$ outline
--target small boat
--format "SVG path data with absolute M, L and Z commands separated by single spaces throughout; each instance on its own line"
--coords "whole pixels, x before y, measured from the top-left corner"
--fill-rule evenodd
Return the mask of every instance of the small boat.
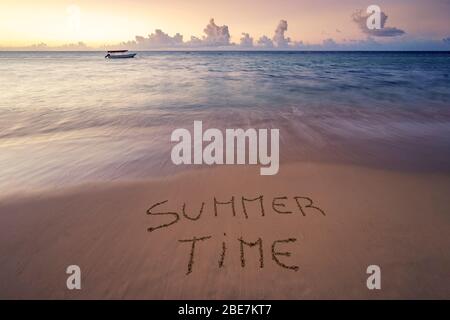
M 128 50 L 109 50 L 111 51 L 107 51 L 105 58 L 110 59 L 117 59 L 134 58 L 136 55 L 136 53 L 128 53 L 127 54 Z

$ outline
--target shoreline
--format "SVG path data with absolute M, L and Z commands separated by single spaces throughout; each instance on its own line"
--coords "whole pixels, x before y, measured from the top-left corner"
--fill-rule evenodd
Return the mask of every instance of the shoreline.
M 171 111 L 153 110 L 141 116 L 131 113 L 124 116 L 115 112 L 97 122 L 98 110 L 85 111 L 87 120 L 82 119 L 75 113 L 69 112 L 73 119 L 60 126 L 50 122 L 42 124 L 38 121 L 47 117 L 42 109 L 15 119 L 18 123 L 32 121 L 38 124 L 32 127 L 18 126 L 7 127 L 13 122 L 7 120 L 17 112 L 11 111 L 0 117 L 0 123 L 6 125 L 0 141 L 2 174 L 0 178 L 1 199 L 8 192 L 27 192 L 31 189 L 52 187 L 56 189 L 88 183 L 107 183 L 119 180 L 129 181 L 168 176 L 184 171 L 197 170 L 197 167 L 177 166 L 171 162 L 171 152 L 177 143 L 170 141 L 171 133 L 178 128 L 191 128 L 196 120 L 203 119 L 205 129 L 216 128 L 222 131 L 231 128 L 280 129 L 280 171 L 285 164 L 300 162 L 320 162 L 327 164 L 355 165 L 399 171 L 450 174 L 449 152 L 447 147 L 450 135 L 449 124 L 450 114 L 444 110 L 425 109 L 419 112 L 392 110 L 387 114 L 381 110 L 359 110 L 352 108 L 339 108 L 328 111 L 324 108 L 285 107 L 277 108 L 276 116 L 270 108 L 229 109 L 213 108 L 202 111 L 184 110 Z M 52 116 L 55 120 L 65 116 L 65 112 L 55 111 Z
M 119 188 L 136 187 L 144 187 L 149 184 L 155 184 L 180 179 L 184 179 L 195 172 L 202 174 L 216 170 L 220 171 L 228 170 L 235 171 L 243 170 L 245 171 L 250 170 L 252 174 L 260 176 L 260 164 L 251 165 L 247 164 L 242 165 L 238 164 L 230 165 L 226 164 L 218 165 L 205 165 L 207 164 L 197 165 L 191 164 L 177 166 L 173 165 L 174 170 L 167 170 L 163 173 L 155 174 L 153 177 L 149 175 L 141 178 L 126 177 L 120 178 L 100 180 L 88 180 L 74 184 L 56 185 L 51 185 L 48 187 L 37 187 L 17 189 L 8 192 L 4 190 L 0 197 L 0 204 L 26 200 L 40 197 L 55 196 L 62 196 L 66 194 L 77 193 L 84 189 L 93 190 L 107 190 Z M 285 167 L 292 167 L 297 165 L 304 166 L 317 166 L 331 167 L 336 166 L 342 168 L 355 168 L 358 170 L 366 170 L 383 172 L 402 175 L 408 175 L 421 177 L 450 179 L 450 171 L 431 168 L 425 168 L 421 169 L 413 168 L 406 168 L 400 169 L 393 165 L 385 165 L 381 163 L 365 164 L 358 162 L 322 160 L 300 161 L 293 159 L 288 160 L 282 158 L 278 175 L 283 171 Z

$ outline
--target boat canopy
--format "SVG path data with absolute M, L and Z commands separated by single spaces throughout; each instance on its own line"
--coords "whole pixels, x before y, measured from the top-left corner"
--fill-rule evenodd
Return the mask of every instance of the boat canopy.
M 107 53 L 124 53 L 129 51 L 127 50 L 111 50 L 107 51 Z

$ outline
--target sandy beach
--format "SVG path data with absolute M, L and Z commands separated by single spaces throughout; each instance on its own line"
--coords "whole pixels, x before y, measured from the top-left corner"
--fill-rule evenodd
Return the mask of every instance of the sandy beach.
M 89 184 L 78 187 L 1 198 L 0 206 L 0 298 L 129 299 L 314 299 L 319 298 L 342 299 L 352 298 L 361 299 L 449 298 L 450 243 L 448 191 L 450 187 L 450 176 L 427 173 L 403 173 L 355 166 L 298 162 L 283 165 L 277 176 L 259 176 L 257 166 L 236 166 L 193 170 L 165 178 L 145 181 Z M 366 267 L 374 264 L 380 266 L 382 274 L 382 290 L 368 290 L 366 286 Z M 70 265 L 81 266 L 82 289 L 70 291 L 66 287 L 66 268 Z M 261 239 L 262 259 L 259 244 L 252 247 L 243 245 L 244 262 L 242 261 L 241 240 L 250 243 Z M 205 239 L 197 241 L 191 263 L 192 242 L 181 242 L 195 237 Z M 263 215 L 260 201 L 244 201 L 246 211 L 242 205 L 242 198 L 253 199 L 262 196 Z M 230 204 L 218 204 L 234 197 L 234 215 Z M 291 254 L 274 256 L 274 252 Z M 173 214 L 156 215 L 165 211 Z M 167 227 L 155 228 L 173 222 Z

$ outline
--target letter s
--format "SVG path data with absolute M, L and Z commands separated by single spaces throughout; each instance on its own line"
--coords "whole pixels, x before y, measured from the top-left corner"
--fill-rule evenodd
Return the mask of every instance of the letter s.
M 165 201 L 157 203 L 152 206 L 147 210 L 147 214 L 150 215 L 170 215 L 174 216 L 174 220 L 168 223 L 159 225 L 160 226 L 154 227 L 149 227 L 147 230 L 150 232 L 154 231 L 160 228 L 167 227 L 168 227 L 171 225 L 177 223 L 180 218 L 178 213 L 174 212 L 165 212 L 159 213 L 151 212 L 152 209 L 168 202 L 168 200 L 165 200 Z

